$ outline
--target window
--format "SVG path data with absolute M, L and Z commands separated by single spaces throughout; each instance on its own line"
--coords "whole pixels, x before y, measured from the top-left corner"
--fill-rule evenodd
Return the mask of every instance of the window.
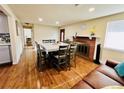
M 104 47 L 106 48 L 115 50 L 124 51 L 124 20 L 120 20 L 116 21 L 110 22 L 107 24 L 107 29 L 105 39 Z

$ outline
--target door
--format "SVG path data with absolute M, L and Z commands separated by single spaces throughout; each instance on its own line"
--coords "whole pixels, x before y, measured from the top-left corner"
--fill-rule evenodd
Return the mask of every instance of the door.
M 62 43 L 65 39 L 65 29 L 60 29 L 60 40 Z

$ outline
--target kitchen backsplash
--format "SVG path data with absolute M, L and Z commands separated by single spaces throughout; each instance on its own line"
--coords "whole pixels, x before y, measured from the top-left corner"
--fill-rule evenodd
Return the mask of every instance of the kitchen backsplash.
M 10 34 L 8 33 L 0 33 L 0 40 L 5 42 L 8 43 L 10 42 Z

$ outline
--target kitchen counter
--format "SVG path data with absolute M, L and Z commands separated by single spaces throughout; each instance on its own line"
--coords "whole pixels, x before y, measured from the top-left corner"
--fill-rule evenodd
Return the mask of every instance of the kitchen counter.
M 12 44 L 8 43 L 0 43 L 0 46 L 10 46 Z

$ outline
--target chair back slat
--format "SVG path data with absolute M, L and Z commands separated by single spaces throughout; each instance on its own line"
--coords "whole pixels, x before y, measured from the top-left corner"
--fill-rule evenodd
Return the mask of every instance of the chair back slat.
M 75 53 L 77 48 L 77 45 L 75 44 L 70 44 L 70 47 L 69 52 L 71 53 Z
M 59 46 L 59 56 L 65 55 L 66 57 L 68 50 L 68 46 Z

